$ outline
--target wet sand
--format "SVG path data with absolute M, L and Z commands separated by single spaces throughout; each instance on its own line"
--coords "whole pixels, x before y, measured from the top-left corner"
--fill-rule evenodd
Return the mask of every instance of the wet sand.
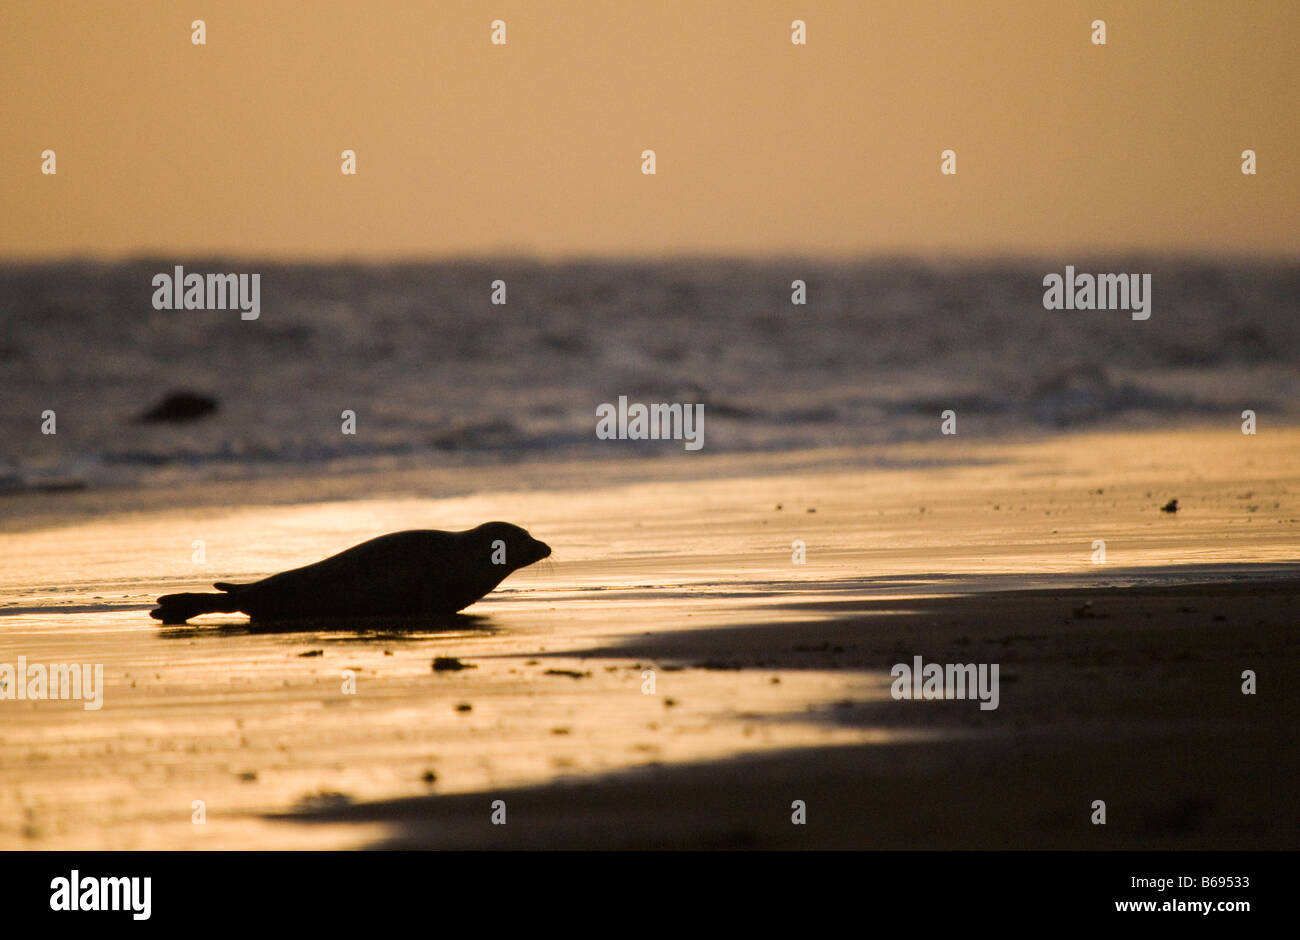
M 1296 776 L 1294 604 L 1300 582 L 1300 430 L 1248 436 L 1228 430 L 1066 436 L 1022 443 L 941 440 L 928 445 L 760 456 L 713 456 L 347 475 L 202 487 L 8 497 L 0 511 L 0 661 L 103 663 L 107 688 L 99 712 L 69 701 L 0 701 L 0 846 L 8 848 L 289 848 L 373 846 L 1295 847 L 1299 840 L 1288 784 Z M 240 617 L 207 616 L 184 628 L 162 628 L 145 615 L 157 593 L 258 576 L 317 559 L 381 532 L 412 527 L 463 528 L 493 518 L 520 523 L 555 548 L 554 561 L 519 572 L 455 622 L 414 633 L 250 633 Z M 982 712 L 974 701 L 893 701 L 889 668 L 919 654 L 927 661 L 1000 663 L 1000 708 Z M 1259 672 L 1259 695 L 1241 695 L 1242 669 Z M 808 825 L 791 826 L 791 801 L 807 802 Z M 474 668 L 434 671 L 434 657 L 455 657 Z M 1094 799 L 1107 800 L 1107 825 L 1089 823 Z M 507 801 L 507 825 L 490 824 L 495 799 Z M 805 543 L 805 563 L 791 560 L 795 540 Z
M 1293 614 L 1300 578 L 1246 584 L 1021 592 L 912 599 L 899 611 L 888 601 L 809 605 L 837 613 L 828 621 L 685 632 L 591 653 L 587 668 L 631 654 L 697 669 L 734 669 L 787 677 L 795 670 L 847 670 L 870 676 L 885 662 L 910 662 L 914 654 L 936 662 L 999 662 L 1002 690 L 997 712 L 982 712 L 970 701 L 898 702 L 866 692 L 777 717 L 823 734 L 850 728 L 878 734 L 870 744 L 829 744 L 685 765 L 669 764 L 601 779 L 458 796 L 422 797 L 322 810 L 310 819 L 388 826 L 380 845 L 393 848 L 776 849 L 1294 849 L 1298 843 L 1292 781 L 1298 771 L 1294 711 L 1284 719 L 1283 695 L 1295 672 Z M 1244 666 L 1272 677 L 1268 695 L 1242 696 L 1239 675 Z M 506 802 L 508 825 L 491 825 L 489 799 Z M 1091 824 L 1092 802 L 1106 801 L 1107 825 Z M 805 826 L 790 822 L 795 799 L 808 807 Z M 762 726 L 764 716 L 750 715 L 746 730 Z

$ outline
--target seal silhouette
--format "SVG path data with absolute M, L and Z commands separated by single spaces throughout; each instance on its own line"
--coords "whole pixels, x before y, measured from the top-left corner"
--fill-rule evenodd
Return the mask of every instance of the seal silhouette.
M 510 573 L 549 556 L 552 549 L 520 527 L 504 522 L 489 522 L 467 531 L 411 530 L 379 536 L 316 563 L 286 571 L 249 584 L 214 583 L 220 593 L 180 593 L 160 596 L 150 616 L 167 624 L 178 624 L 205 613 L 246 613 L 254 623 L 264 622 L 348 618 L 449 616 L 476 602 L 500 584 Z

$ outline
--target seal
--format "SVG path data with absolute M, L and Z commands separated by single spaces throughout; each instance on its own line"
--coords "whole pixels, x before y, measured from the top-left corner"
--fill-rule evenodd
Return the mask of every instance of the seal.
M 505 522 L 489 522 L 467 531 L 411 530 L 379 536 L 318 562 L 246 584 L 218 582 L 213 585 L 222 593 L 180 593 L 160 596 L 150 616 L 167 624 L 185 623 L 189 618 L 208 613 L 246 613 L 254 623 L 299 620 L 450 616 L 485 596 L 511 573 L 549 556 L 552 549 L 520 527 Z

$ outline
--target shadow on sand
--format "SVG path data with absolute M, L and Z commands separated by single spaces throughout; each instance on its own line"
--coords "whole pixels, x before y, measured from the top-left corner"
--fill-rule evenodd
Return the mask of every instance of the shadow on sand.
M 1298 650 L 1293 626 L 1300 568 L 1262 565 L 1256 572 L 1238 568 L 1234 576 L 1208 569 L 1203 584 L 1149 582 L 1133 586 L 981 593 L 987 579 L 965 579 L 960 592 L 926 598 L 773 598 L 782 619 L 704 630 L 668 631 L 598 648 L 536 654 L 554 657 L 650 661 L 660 668 L 749 670 L 842 669 L 887 673 L 896 662 L 997 663 L 1000 667 L 1000 707 L 982 712 L 974 701 L 863 701 L 786 718 L 883 728 L 885 743 L 803 748 L 696 764 L 652 766 L 597 778 L 481 793 L 418 797 L 274 816 L 302 823 L 382 822 L 391 832 L 378 848 L 637 848 L 1030 849 L 1296 848 L 1298 812 L 1288 784 L 1300 770 L 1294 736 L 1295 706 L 1284 698 Z M 509 825 L 491 825 L 490 803 L 507 803 Z M 1243 670 L 1259 673 L 1259 694 L 1243 694 Z M 792 802 L 807 806 L 807 824 L 792 825 Z M 1092 822 L 1098 799 L 1106 803 L 1106 824 Z

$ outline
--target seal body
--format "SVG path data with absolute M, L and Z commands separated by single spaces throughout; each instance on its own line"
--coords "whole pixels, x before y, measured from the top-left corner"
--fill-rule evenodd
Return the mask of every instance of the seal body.
M 493 521 L 466 531 L 410 530 L 377 537 L 318 562 L 247 584 L 215 583 L 220 593 L 182 593 L 161 596 L 149 616 L 167 623 L 180 623 L 204 613 L 247 613 L 253 622 L 390 617 L 446 616 L 461 610 L 489 593 L 512 572 L 549 556 L 552 550 L 516 525 Z

